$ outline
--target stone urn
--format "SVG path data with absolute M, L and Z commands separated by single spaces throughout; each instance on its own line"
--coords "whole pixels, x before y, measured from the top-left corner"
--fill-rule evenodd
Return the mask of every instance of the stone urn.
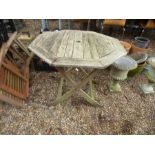
M 134 53 L 130 55 L 137 63 L 138 64 L 137 68 L 134 69 L 129 71 L 128 76 L 132 77 L 141 73 L 143 70 L 146 63 L 147 57 L 148 59 L 148 54 L 143 52 L 136 52 L 138 53 Z
M 147 59 L 149 60 L 147 61 L 149 65 L 148 64 L 147 71 L 146 70 L 145 74 L 148 80 L 148 83 L 146 84 L 142 84 L 140 87 L 142 90 L 144 94 L 150 94 L 155 92 L 153 86 L 153 85 L 155 82 L 155 57 L 151 57 Z
M 111 83 L 109 84 L 109 88 L 111 92 L 121 92 L 121 87 L 119 83 L 119 82 L 124 80 L 127 79 L 128 72 L 131 70 L 135 69 L 137 66 L 137 62 L 135 60 L 128 56 L 124 56 L 115 61 L 112 65 L 111 73 L 112 79 Z

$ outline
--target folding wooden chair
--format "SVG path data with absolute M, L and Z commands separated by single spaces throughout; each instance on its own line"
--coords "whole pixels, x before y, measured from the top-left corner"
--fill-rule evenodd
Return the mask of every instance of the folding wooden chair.
M 101 31 L 102 33 L 105 26 L 115 26 L 113 27 L 117 26 L 115 27 L 121 27 L 123 31 L 122 36 L 123 38 L 125 31 L 125 29 L 126 19 L 104 19 L 103 21 L 102 30 Z
M 0 50 L 0 101 L 9 103 L 11 104 L 20 106 L 23 105 L 23 104 L 25 100 L 28 96 L 29 86 L 29 66 L 31 58 L 31 54 L 27 49 L 20 41 L 16 39 L 17 32 L 15 32 L 10 36 L 8 41 L 3 43 Z
M 142 29 L 141 33 L 141 37 L 143 35 L 145 30 L 148 29 L 152 30 L 155 29 L 155 21 L 151 19 L 149 19 L 146 24 L 141 24 Z

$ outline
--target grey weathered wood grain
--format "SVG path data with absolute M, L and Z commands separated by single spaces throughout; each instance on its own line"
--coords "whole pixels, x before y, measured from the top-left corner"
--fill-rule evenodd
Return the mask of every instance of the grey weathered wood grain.
M 72 56 L 74 47 L 75 35 L 74 31 L 70 31 L 69 36 L 68 42 L 67 45 L 65 54 L 65 58 L 71 58 Z
M 61 30 L 63 31 L 48 32 L 41 34 L 29 45 L 29 49 L 49 64 L 52 65 L 56 66 L 77 67 L 98 68 L 104 68 L 108 66 L 114 62 L 118 58 L 127 54 L 126 50 L 124 48 L 120 43 L 118 39 L 94 32 L 89 31 L 69 30 Z
M 51 49 L 56 40 L 59 35 L 58 33 L 50 33 L 49 36 L 47 32 L 45 33 L 44 31 L 45 35 L 45 36 L 39 46 L 40 47 L 42 48 L 43 47 L 48 51 Z
M 83 51 L 84 56 L 83 56 L 85 60 L 88 60 L 86 59 L 91 60 L 92 56 L 91 57 L 91 53 L 90 49 L 91 51 L 90 46 L 88 40 L 88 38 L 86 34 L 84 32 L 83 35 L 83 47 L 84 53 Z
M 58 35 L 52 47 L 49 51 L 49 55 L 50 59 L 55 58 L 57 56 L 58 56 L 60 50 L 59 50 L 62 40 L 62 39 L 64 36 L 66 32 L 67 31 L 62 31 L 62 33 L 58 34 Z
M 76 58 L 83 59 L 83 44 L 82 35 L 82 31 L 76 31 L 75 33 L 75 37 L 74 46 L 72 58 Z
M 89 44 L 92 57 L 92 59 L 99 59 L 99 55 L 97 51 L 96 44 L 95 35 L 88 35 L 88 40 Z M 97 46 L 98 46 L 98 45 L 97 44 Z
M 110 41 L 106 41 L 106 39 L 105 38 L 97 37 L 96 38 L 96 47 L 99 54 L 100 59 L 101 58 L 107 55 L 111 52 L 113 51 L 111 50 L 109 50 L 110 45 L 111 47 L 111 42 Z M 103 45 L 104 42 L 104 47 Z
M 61 41 L 61 37 L 60 36 L 61 44 L 59 46 L 58 50 L 57 57 L 64 57 L 66 50 L 67 45 L 69 37 L 69 31 L 65 31 L 65 33 Z M 60 43 L 57 42 L 56 44 L 58 45 Z

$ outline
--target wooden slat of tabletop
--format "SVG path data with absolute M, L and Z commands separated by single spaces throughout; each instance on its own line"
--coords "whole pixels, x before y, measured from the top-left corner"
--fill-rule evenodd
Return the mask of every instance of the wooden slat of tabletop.
M 41 45 L 43 41 L 43 39 L 47 38 L 48 34 L 47 34 L 44 36 L 41 37 L 39 35 L 36 40 L 33 41 L 36 43 L 33 43 L 37 46 L 42 47 L 42 45 Z
M 101 58 L 111 53 L 113 51 L 109 50 L 109 46 L 112 46 L 110 45 L 112 44 L 103 38 L 99 37 L 97 38 L 96 39 L 96 44 L 97 46 L 96 47 L 99 54 L 100 59 Z M 103 45 L 104 42 L 104 47 Z
M 74 46 L 72 58 L 84 59 L 83 58 L 83 44 L 82 35 L 82 31 L 75 31 Z
M 59 50 L 60 44 L 61 46 L 62 39 L 64 36 L 66 32 L 67 31 L 61 31 L 63 32 L 59 33 L 52 47 L 49 51 L 50 51 L 49 54 L 50 59 L 52 59 L 57 56 L 59 55 L 57 54 L 61 54 L 61 50 Z
M 83 43 L 84 55 L 84 59 L 88 60 L 86 59 L 90 60 L 92 58 L 91 54 L 90 47 L 88 40 L 87 34 L 84 34 L 83 32 Z
M 48 51 L 47 51 L 44 49 L 37 46 L 31 45 L 33 46 L 29 47 L 30 50 L 34 52 L 34 53 L 45 61 L 49 64 L 53 63 L 52 62 L 52 60 L 50 59 Z
M 69 37 L 66 49 L 65 56 L 66 57 L 71 58 L 73 53 L 74 46 L 75 36 L 75 32 L 74 31 L 70 31 Z
M 99 59 L 99 55 L 96 47 L 96 45 L 95 41 L 96 43 L 95 39 L 95 35 L 92 35 L 88 34 L 88 39 L 91 53 L 92 57 L 92 59 L 96 59 L 94 60 Z
M 49 40 L 47 39 L 48 37 L 54 35 L 50 33 L 44 33 L 43 32 L 42 37 L 39 38 L 41 39 L 37 40 L 39 41 L 35 43 L 36 45 L 41 47 L 46 46 L 44 44 Z
M 56 39 L 59 35 L 59 33 L 57 32 L 53 33 L 49 33 L 49 36 L 48 34 L 47 39 L 44 39 L 41 45 L 41 47 L 44 47 L 49 53 L 50 51 L 50 50 L 54 44 L 56 40 Z
M 69 31 L 65 31 L 65 33 L 62 39 L 60 44 L 58 43 L 57 43 L 59 47 L 57 55 L 57 57 L 64 57 L 66 50 L 67 45 L 69 37 Z

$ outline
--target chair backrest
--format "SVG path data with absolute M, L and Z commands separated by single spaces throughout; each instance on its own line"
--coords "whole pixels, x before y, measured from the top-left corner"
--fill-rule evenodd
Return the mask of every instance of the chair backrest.
M 105 19 L 104 18 L 103 25 L 107 25 L 116 26 L 124 27 L 126 22 L 126 19 Z
M 28 96 L 29 86 L 29 65 L 31 57 L 31 55 L 30 53 L 24 46 L 20 41 L 16 40 L 16 34 L 18 33 L 14 32 L 7 42 L 3 44 L 0 50 L 0 101 L 6 102 L 11 104 L 20 106 L 23 105 L 23 104 L 25 100 Z
M 154 20 L 150 19 L 149 19 L 144 27 L 146 29 L 155 29 L 155 24 Z
M 88 23 L 88 19 L 73 19 L 72 22 L 75 23 L 83 23 L 81 24 L 85 23 Z

